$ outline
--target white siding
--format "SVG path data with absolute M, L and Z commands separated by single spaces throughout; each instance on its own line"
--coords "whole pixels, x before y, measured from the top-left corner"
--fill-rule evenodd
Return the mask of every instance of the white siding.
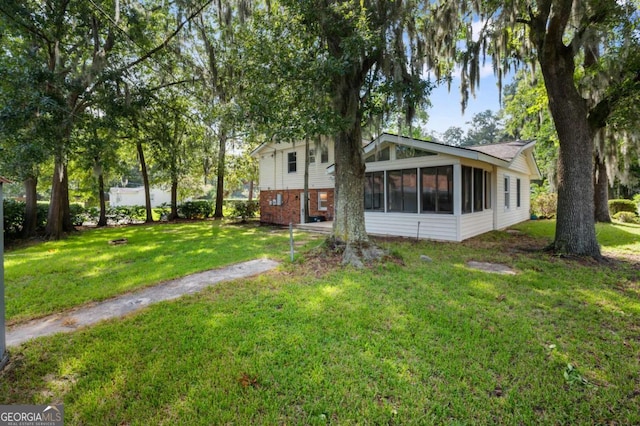
M 530 217 L 530 181 L 529 176 L 509 170 L 498 168 L 497 177 L 497 203 L 496 207 L 497 211 L 497 218 L 496 229 L 502 229 L 515 224 L 528 220 Z M 505 199 L 504 182 L 505 175 L 509 177 L 510 189 L 510 207 L 506 209 L 504 203 Z M 521 180 L 521 206 L 517 207 L 516 201 L 517 193 L 516 191 L 517 179 Z
M 484 210 L 484 211 L 475 213 L 463 214 L 460 221 L 461 235 L 460 240 L 464 240 L 493 230 L 493 210 Z
M 511 170 L 520 173 L 528 175 L 532 173 L 526 160 L 525 156 L 521 154 L 513 160 L 509 168 Z
M 280 143 L 278 144 L 272 144 L 262 149 L 258 155 L 259 160 L 260 178 L 259 185 L 262 190 L 304 189 L 304 169 L 305 147 L 305 143 L 297 143 L 294 145 L 290 143 Z M 316 149 L 315 162 L 309 165 L 309 188 L 334 188 L 333 178 L 326 173 L 327 167 L 333 163 L 333 145 L 329 142 L 329 162 L 325 163 L 321 163 L 321 158 L 320 151 Z M 291 152 L 296 152 L 297 164 L 297 168 L 296 172 L 288 173 L 288 154 Z
M 448 241 L 459 241 L 457 233 L 458 222 L 457 217 L 451 214 L 421 214 L 399 213 L 366 212 L 365 216 L 366 230 L 368 234 L 387 236 L 398 236 L 416 238 L 419 230 L 419 238 Z
M 126 206 L 145 206 L 145 196 L 144 187 L 130 188 L 123 188 L 115 187 L 109 189 L 109 203 L 111 207 Z M 169 204 L 171 201 L 171 195 L 169 191 L 153 187 L 150 189 L 151 207 L 157 207 L 163 204 Z M 185 200 L 178 200 L 178 202 L 187 201 Z
M 490 158 L 486 161 L 457 156 L 454 147 L 450 151 L 440 152 L 436 155 L 402 159 L 395 159 L 395 150 L 391 149 L 389 161 L 383 161 L 366 163 L 366 171 L 384 171 L 448 165 L 454 165 L 454 214 L 393 213 L 373 212 L 365 212 L 366 231 L 375 235 L 388 235 L 449 241 L 460 241 L 496 229 L 501 229 L 529 219 L 530 195 L 530 176 L 537 176 L 537 171 L 532 170 L 532 156 L 528 161 L 525 155 L 521 154 L 506 168 L 496 164 L 507 164 L 501 161 L 497 163 Z M 255 155 L 260 159 L 260 189 L 265 190 L 302 190 L 304 183 L 304 166 L 305 144 L 301 142 L 295 144 L 285 143 L 271 144 L 260 149 Z M 461 165 L 479 168 L 491 172 L 491 209 L 486 209 L 481 212 L 461 214 Z M 328 141 L 329 153 L 329 162 L 321 163 L 320 149 L 316 147 L 315 162 L 309 165 L 309 189 L 334 188 L 333 176 L 326 174 L 327 167 L 334 163 L 333 141 Z M 510 208 L 505 210 L 504 203 L 504 176 L 510 176 Z M 297 156 L 297 171 L 293 174 L 288 172 L 287 154 L 294 151 Z M 521 181 L 521 206 L 517 207 L 516 196 L 517 178 Z M 393 144 L 383 143 L 380 147 L 387 146 L 393 148 Z M 441 150 L 447 147 L 437 147 Z

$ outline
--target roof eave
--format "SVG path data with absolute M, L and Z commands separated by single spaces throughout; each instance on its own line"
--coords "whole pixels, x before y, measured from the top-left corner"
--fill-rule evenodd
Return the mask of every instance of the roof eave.
M 533 154 L 533 148 L 538 141 L 534 139 L 535 140 L 531 140 L 520 148 L 517 153 L 509 163 L 509 167 L 520 155 L 531 149 L 527 155 L 530 159 L 530 160 L 534 167 L 533 173 L 532 177 L 536 180 L 542 179 L 543 177 Z
M 481 152 L 466 148 L 447 145 L 432 141 L 414 139 L 386 133 L 383 133 L 381 136 L 364 147 L 364 151 L 365 155 L 371 152 L 377 144 L 386 142 L 400 144 L 418 149 L 423 148 L 425 143 L 429 145 L 432 151 L 439 154 L 445 154 L 459 157 L 467 159 L 476 160 L 500 166 L 509 166 L 509 161 L 498 158 Z
M 267 144 L 268 143 L 264 142 L 257 147 L 253 150 L 251 151 L 249 155 L 252 157 L 255 157 L 261 150 L 267 146 Z

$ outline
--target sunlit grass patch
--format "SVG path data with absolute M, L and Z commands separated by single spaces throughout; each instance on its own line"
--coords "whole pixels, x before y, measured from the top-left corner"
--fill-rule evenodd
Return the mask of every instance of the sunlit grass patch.
M 8 251 L 5 256 L 5 276 L 7 316 L 10 323 L 44 315 L 92 301 L 98 301 L 129 291 L 193 273 L 265 256 L 280 258 L 273 249 L 277 247 L 288 248 L 288 238 L 285 232 L 272 233 L 270 228 L 251 226 L 224 225 L 219 221 L 204 221 L 191 223 L 146 225 L 88 230 L 71 236 L 65 240 L 45 243 Z M 108 245 L 109 240 L 126 238 L 128 243 L 119 245 Z
M 39 339 L 11 351 L 12 362 L 0 376 L 0 404 L 64 402 L 67 424 L 437 424 L 640 424 L 640 376 L 640 331 L 636 269 L 615 264 L 582 262 L 524 248 L 545 245 L 530 235 L 500 233 L 460 244 L 390 240 L 375 240 L 402 259 L 402 264 L 389 260 L 364 270 L 342 269 L 332 264 L 321 270 L 316 259 L 298 258 L 278 271 L 248 280 L 222 283 L 199 294 L 152 306 L 140 313 L 71 334 Z M 465 267 L 467 261 L 506 262 L 517 271 L 516 275 L 497 275 Z M 419 255 L 428 255 L 433 261 L 425 262 Z

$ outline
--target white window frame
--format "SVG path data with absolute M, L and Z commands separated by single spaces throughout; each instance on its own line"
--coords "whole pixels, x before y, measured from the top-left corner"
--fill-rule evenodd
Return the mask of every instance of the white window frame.
M 516 206 L 517 208 L 521 208 L 521 201 L 522 189 L 521 180 L 522 179 L 518 178 L 516 180 Z
M 504 184 L 504 207 L 505 211 L 510 210 L 510 187 L 511 181 L 510 176 L 506 175 L 505 175 L 503 180 Z
M 288 173 L 297 173 L 297 152 L 294 151 L 292 152 L 287 153 L 287 167 Z M 294 166 L 296 170 L 292 170 L 292 166 Z M 293 162 L 292 159 L 292 155 L 293 157 Z
M 329 162 L 329 149 L 327 144 L 323 143 L 320 147 L 320 154 L 321 164 L 324 164 Z
M 318 211 L 327 211 L 328 209 L 328 192 L 324 191 L 319 191 L 318 194 L 317 207 Z M 325 200 L 323 202 L 322 198 L 322 194 L 326 195 L 325 196 Z

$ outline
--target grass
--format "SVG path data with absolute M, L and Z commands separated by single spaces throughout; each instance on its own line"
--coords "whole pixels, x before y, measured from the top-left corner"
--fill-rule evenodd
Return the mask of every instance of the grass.
M 604 264 L 558 258 L 530 249 L 543 247 L 550 236 L 547 222 L 532 222 L 521 227 L 528 235 L 494 232 L 461 244 L 383 240 L 379 241 L 403 262 L 388 260 L 363 271 L 333 267 L 331 258 L 307 257 L 284 265 L 280 271 L 249 280 L 221 284 L 202 293 L 149 307 L 141 313 L 69 334 L 35 340 L 11 351 L 11 363 L 0 376 L 0 404 L 65 402 L 65 424 L 370 424 L 640 424 L 640 320 L 640 289 L 638 265 L 623 260 Z M 516 276 L 496 275 L 467 268 L 468 260 L 500 262 L 517 270 Z M 633 246 L 640 241 L 640 228 L 614 227 L 605 232 L 624 232 L 629 241 L 614 247 Z M 420 261 L 420 253 L 430 256 L 433 262 Z
M 621 256 L 629 255 L 636 256 L 640 256 L 640 225 L 621 223 L 610 224 L 596 223 L 596 234 L 604 255 Z M 526 222 L 515 227 L 532 236 L 544 238 L 551 242 L 555 231 L 555 221 L 543 220 L 541 221 L 532 221 Z
M 43 316 L 89 302 L 102 300 L 122 293 L 170 279 L 209 269 L 265 256 L 281 257 L 288 250 L 288 238 L 281 233 L 273 233 L 271 229 L 254 226 L 249 227 L 223 226 L 219 220 L 174 224 L 160 224 L 88 230 L 71 236 L 65 240 L 48 242 L 21 249 L 10 250 L 5 254 L 6 316 L 10 323 Z M 109 241 L 126 237 L 128 244 L 110 245 Z

